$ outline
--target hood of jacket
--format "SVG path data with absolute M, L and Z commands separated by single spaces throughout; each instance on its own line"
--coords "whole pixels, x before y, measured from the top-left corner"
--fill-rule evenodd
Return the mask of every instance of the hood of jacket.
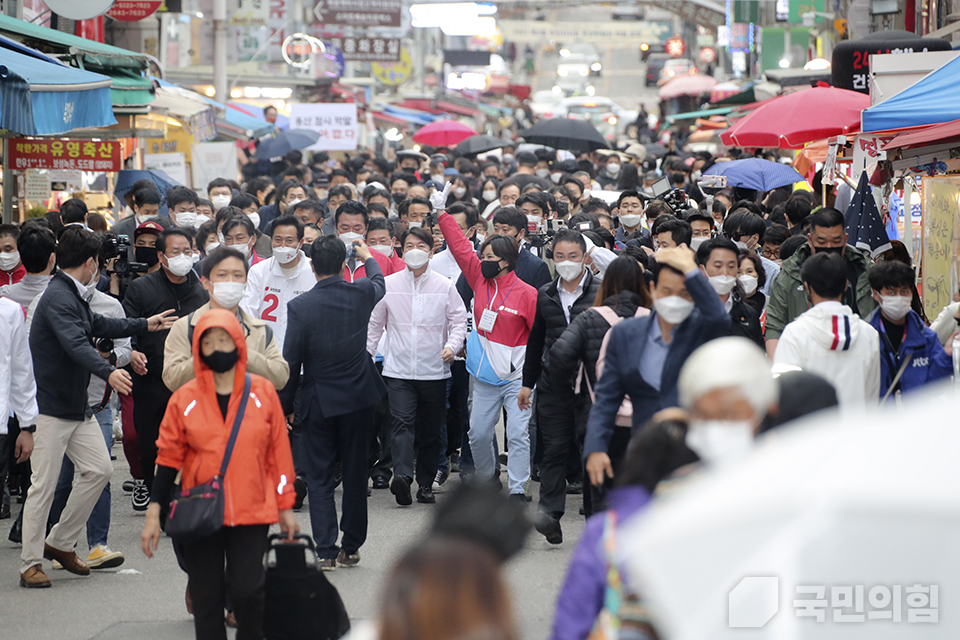
M 195 377 L 203 393 L 216 394 L 213 376 L 213 371 L 205 364 L 200 356 L 201 349 L 200 345 L 203 334 L 210 328 L 221 328 L 227 331 L 232 338 L 238 351 L 238 359 L 234 381 L 234 390 L 232 395 L 239 397 L 243 389 L 247 360 L 247 347 L 244 332 L 236 316 L 228 311 L 221 309 L 210 309 L 202 314 L 195 326 L 192 347 Z
M 802 321 L 804 328 L 810 337 L 820 346 L 828 350 L 845 351 L 857 340 L 861 327 L 859 319 L 848 306 L 837 304 L 819 305 L 815 306 L 799 316 L 796 321 Z
M 633 317 L 639 306 L 639 297 L 632 291 L 625 290 L 620 292 L 616 295 L 610 296 L 602 302 L 603 306 L 610 307 L 614 309 L 618 316 L 625 318 Z
M 801 274 L 802 266 L 806 259 L 813 255 L 808 241 L 801 245 L 792 256 L 782 263 L 781 268 L 793 278 L 798 281 L 802 281 Z M 865 255 L 861 251 L 850 245 L 847 245 L 843 255 L 845 259 L 858 267 L 861 272 L 868 268 L 868 261 Z M 855 288 L 857 283 L 851 284 Z

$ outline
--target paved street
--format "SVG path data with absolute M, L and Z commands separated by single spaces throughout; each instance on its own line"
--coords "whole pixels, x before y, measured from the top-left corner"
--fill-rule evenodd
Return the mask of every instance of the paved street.
M 114 465 L 113 521 L 110 534 L 109 546 L 125 553 L 127 561 L 117 569 L 96 571 L 86 579 L 45 567 L 54 587 L 43 590 L 29 590 L 18 587 L 19 546 L 6 540 L 12 520 L 0 521 L 0 625 L 6 638 L 21 640 L 67 640 L 148 638 L 152 640 L 192 639 L 192 622 L 185 610 L 183 596 L 187 577 L 178 568 L 168 539 L 162 539 L 158 556 L 149 561 L 140 550 L 139 534 L 145 517 L 131 509 L 129 496 L 118 489 L 128 474 L 127 464 L 121 455 Z M 340 591 L 352 620 L 374 618 L 378 607 L 380 589 L 392 564 L 408 545 L 418 540 L 429 526 L 436 506 L 415 504 L 401 509 L 387 490 L 375 491 L 370 499 L 370 533 L 362 552 L 360 567 L 326 574 Z M 551 547 L 536 531 L 531 534 L 526 550 L 506 567 L 518 621 L 524 640 L 542 640 L 548 634 L 555 599 L 571 552 L 583 526 L 583 517 L 576 515 L 582 503 L 578 495 L 568 502 L 567 515 L 563 521 L 565 544 Z M 298 516 L 302 528 L 309 533 L 309 518 L 306 506 Z M 460 480 L 454 473 L 446 486 L 452 490 Z M 445 500 L 448 494 L 440 493 L 437 501 Z M 86 554 L 85 540 L 81 552 Z

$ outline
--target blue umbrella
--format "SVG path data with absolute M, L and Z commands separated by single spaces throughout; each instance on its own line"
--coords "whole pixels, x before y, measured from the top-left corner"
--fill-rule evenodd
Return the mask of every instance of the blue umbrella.
M 781 187 L 804 181 L 804 177 L 790 166 L 780 163 L 757 158 L 748 159 L 726 162 L 718 162 L 707 170 L 703 177 L 710 175 L 725 176 L 728 186 L 740 187 L 765 192 Z
M 140 180 L 145 179 L 151 180 L 156 186 L 158 191 L 163 199 L 160 209 L 160 215 L 168 215 L 167 207 L 165 199 L 165 194 L 169 188 L 181 184 L 159 169 L 151 169 L 149 170 L 122 170 L 118 172 L 117 179 L 115 184 L 114 193 L 118 200 L 122 199 L 132 188 L 135 183 Z
M 278 132 L 275 136 L 261 140 L 254 156 L 261 159 L 275 158 L 284 156 L 292 150 L 298 150 L 303 149 L 317 142 L 319 138 L 319 132 L 303 129 L 291 129 Z
M 844 215 L 846 231 L 849 239 L 848 243 L 870 254 L 873 259 L 881 253 L 890 249 L 891 245 L 887 229 L 876 203 L 872 190 L 869 184 L 867 171 L 863 171 L 856 191 L 850 205 Z

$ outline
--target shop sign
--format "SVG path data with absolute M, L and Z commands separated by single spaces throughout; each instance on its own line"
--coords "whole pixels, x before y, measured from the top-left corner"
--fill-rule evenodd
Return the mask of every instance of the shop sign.
M 148 17 L 158 10 L 163 3 L 162 0 L 116 0 L 106 15 L 120 21 L 129 22 L 139 21 Z
M 122 168 L 121 145 L 119 141 L 59 140 L 35 140 L 16 138 L 9 140 L 9 164 L 13 170 L 40 169 L 60 169 L 115 172 Z
M 358 28 L 381 27 L 401 27 L 401 13 L 404 9 L 402 0 L 318 0 L 315 6 L 314 13 L 318 23 L 348 25 Z
M 312 104 L 291 104 L 290 129 L 307 129 L 318 132 L 320 137 L 315 144 L 306 149 L 311 150 L 356 150 L 358 145 L 358 130 L 357 107 L 356 103 L 316 103 Z
M 400 60 L 400 53 L 401 47 L 399 38 L 355 37 L 334 37 L 325 39 L 343 52 L 344 59 L 348 61 L 379 62 L 395 62 Z

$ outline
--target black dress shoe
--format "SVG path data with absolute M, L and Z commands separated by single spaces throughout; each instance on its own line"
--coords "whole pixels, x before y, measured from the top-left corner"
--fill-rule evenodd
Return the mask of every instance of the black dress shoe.
M 11 511 L 9 505 L 0 505 L 0 520 L 9 519 L 11 516 Z
M 431 488 L 427 487 L 420 487 L 417 492 L 417 502 L 425 504 L 434 504 L 436 500 L 434 493 Z
M 582 481 L 573 481 L 567 483 L 566 490 L 566 495 L 578 495 L 582 494 L 584 489 Z
M 545 536 L 548 543 L 557 545 L 562 543 L 562 533 L 559 520 L 543 512 L 538 512 L 534 522 L 535 527 L 538 532 Z
M 21 513 L 15 521 L 12 527 L 8 536 L 9 541 L 16 543 L 22 543 L 22 509 Z
M 387 489 L 390 484 L 388 477 L 382 476 L 375 476 L 372 481 L 373 489 Z
M 411 480 L 402 476 L 395 476 L 390 485 L 390 491 L 395 497 L 398 505 L 403 506 L 407 506 L 412 504 L 412 500 L 410 488 Z
M 295 494 L 295 498 L 294 511 L 299 511 L 302 509 L 304 501 L 307 495 L 307 486 L 305 481 L 302 477 L 297 477 L 294 482 Z

